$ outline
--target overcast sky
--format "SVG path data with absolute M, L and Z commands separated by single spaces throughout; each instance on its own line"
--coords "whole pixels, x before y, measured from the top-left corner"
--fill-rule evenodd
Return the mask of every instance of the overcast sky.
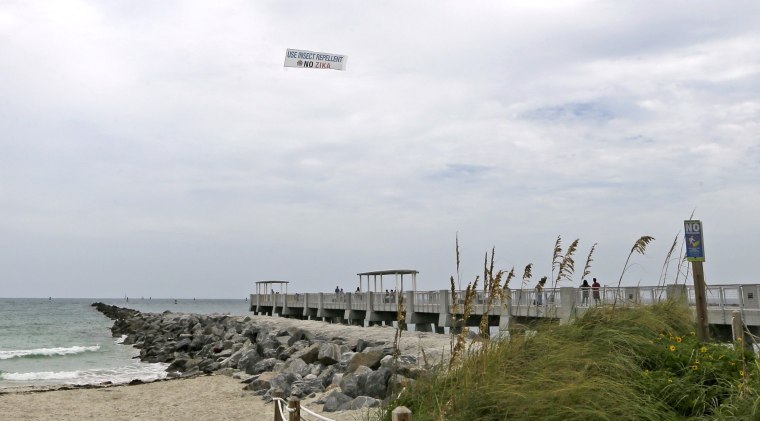
M 495 246 L 497 269 L 515 268 L 519 279 L 526 264 L 534 263 L 534 278 L 551 274 L 552 250 L 558 235 L 564 248 L 578 237 L 575 285 L 591 246 L 597 243 L 591 274 L 605 284 L 616 285 L 634 241 L 644 234 L 656 237 L 644 256 L 633 256 L 623 284 L 657 285 L 672 240 L 683 238 L 683 221 L 693 214 L 704 223 L 707 283 L 757 283 L 760 188 L 760 3 L 756 1 L 395 1 L 0 1 L 0 297 L 245 297 L 257 280 L 288 279 L 291 292 L 333 291 L 336 284 L 354 291 L 358 272 L 400 268 L 419 270 L 418 289 L 449 289 L 449 277 L 456 274 L 455 239 L 459 235 L 463 283 L 482 273 L 483 256 Z M 348 55 L 347 71 L 283 68 L 286 48 Z

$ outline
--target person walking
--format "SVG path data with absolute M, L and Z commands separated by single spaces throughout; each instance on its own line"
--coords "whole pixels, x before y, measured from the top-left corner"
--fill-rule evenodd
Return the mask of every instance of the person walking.
M 581 284 L 582 298 L 582 306 L 588 306 L 589 302 L 589 291 L 591 287 L 588 282 L 588 281 L 584 279 L 582 285 Z
M 595 304 L 596 305 L 600 305 L 601 301 L 600 300 L 600 289 L 601 285 L 599 283 L 596 278 L 593 278 L 592 289 L 592 294 Z

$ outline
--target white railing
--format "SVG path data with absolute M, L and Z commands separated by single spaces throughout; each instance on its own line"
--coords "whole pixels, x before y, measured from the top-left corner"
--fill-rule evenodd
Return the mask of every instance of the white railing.
M 376 311 L 396 311 L 400 294 L 379 292 L 369 293 L 354 293 L 334 293 L 288 294 L 270 293 L 251 296 L 253 305 L 279 308 L 285 306 L 315 308 L 319 306 L 321 295 L 321 306 L 326 309 L 347 309 L 350 296 L 352 310 L 368 310 L 368 300 L 371 295 L 371 307 Z M 592 288 L 586 289 L 574 288 L 572 298 L 576 307 L 586 307 L 609 304 L 626 305 L 633 304 L 648 305 L 669 299 L 668 292 L 672 287 L 655 286 L 631 287 L 611 287 L 605 286 L 598 289 L 598 295 Z M 706 298 L 708 307 L 715 310 L 760 309 L 760 285 L 713 285 L 706 288 Z M 540 294 L 534 289 L 511 289 L 505 296 L 510 297 L 510 305 L 517 308 L 537 306 L 563 307 L 561 288 L 545 288 Z M 456 291 L 456 301 L 448 290 L 435 291 L 411 291 L 414 308 L 406 308 L 407 311 L 430 312 L 437 312 L 444 296 L 448 296 L 452 307 L 457 304 L 461 313 L 465 300 L 465 291 Z M 476 291 L 473 304 L 476 310 L 488 304 L 489 294 L 485 291 Z M 689 305 L 694 306 L 696 300 L 694 287 L 687 285 L 686 290 Z M 494 305 L 500 302 L 495 298 Z

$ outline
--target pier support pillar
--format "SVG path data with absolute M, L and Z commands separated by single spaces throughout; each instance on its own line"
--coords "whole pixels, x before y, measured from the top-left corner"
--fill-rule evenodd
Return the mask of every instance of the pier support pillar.
M 452 327 L 451 300 L 451 294 L 449 290 L 439 290 L 438 299 L 438 304 L 439 314 L 437 326 L 444 327 Z
M 418 323 L 416 324 L 415 325 L 415 331 L 420 332 L 431 332 L 433 331 L 431 323 Z
M 576 300 L 575 288 L 571 287 L 560 287 L 560 305 L 558 308 L 558 313 L 557 315 L 560 321 L 560 324 L 566 324 L 570 322 L 575 310 L 577 305 Z

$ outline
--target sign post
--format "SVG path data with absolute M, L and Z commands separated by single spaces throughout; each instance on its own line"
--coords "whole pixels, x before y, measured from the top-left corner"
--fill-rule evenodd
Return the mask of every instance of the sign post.
M 704 279 L 703 264 L 705 260 L 703 231 L 701 221 L 697 220 L 686 220 L 684 223 L 685 233 L 686 255 L 687 260 L 691 262 L 692 268 L 695 291 L 698 338 L 702 342 L 709 340 L 709 324 L 707 311 L 706 292 L 706 284 Z

